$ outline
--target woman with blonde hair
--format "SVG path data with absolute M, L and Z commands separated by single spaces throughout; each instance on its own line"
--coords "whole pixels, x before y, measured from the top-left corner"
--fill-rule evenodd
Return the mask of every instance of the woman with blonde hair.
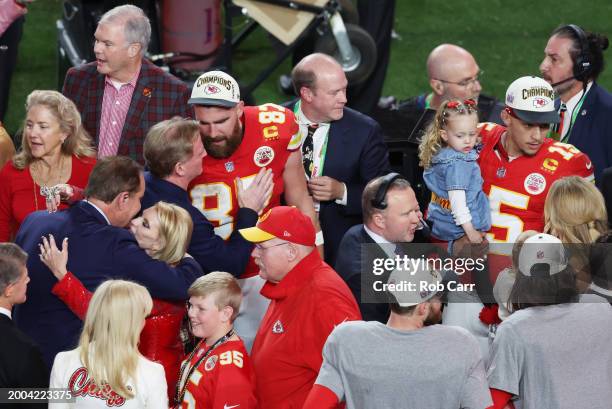
M 83 127 L 80 115 L 74 103 L 56 91 L 35 90 L 26 99 L 26 116 L 22 138 L 22 149 L 0 170 L 0 242 L 8 241 L 12 238 L 27 215 L 38 210 L 53 210 L 65 208 L 68 204 L 59 202 L 59 195 L 66 197 L 78 197 L 78 193 L 86 186 L 89 175 L 95 164 L 95 151 L 92 147 L 91 139 Z
M 129 227 L 138 243 L 151 257 L 173 265 L 177 263 L 187 256 L 194 265 L 200 267 L 195 260 L 185 254 L 190 242 L 193 224 L 189 213 L 181 207 L 164 202 L 159 202 L 144 211 L 141 217 L 134 219 Z M 141 353 L 148 358 L 161 363 L 164 367 L 168 386 L 168 398 L 172 397 L 173 389 L 177 382 L 183 350 L 183 346 L 180 337 L 181 324 L 186 312 L 184 303 L 154 300 L 153 309 L 140 336 L 141 341 L 139 347 Z M 91 294 L 76 276 L 67 271 L 68 243 L 65 238 L 60 252 L 53 237 L 49 235 L 49 239 L 43 238 L 41 246 L 41 259 L 59 280 L 52 290 L 76 315 L 83 320 Z
M 143 357 L 138 350 L 139 337 L 144 325 L 146 316 L 151 312 L 153 303 L 147 289 L 139 284 L 122 280 L 109 280 L 99 286 L 90 301 L 79 343 L 76 349 L 60 353 L 56 356 L 51 373 L 50 388 L 68 388 L 76 399 L 75 403 L 52 403 L 48 406 L 53 409 L 78 407 L 83 408 L 107 407 L 140 408 L 168 408 L 168 402 L 165 392 L 166 384 L 162 366 Z
M 569 176 L 557 180 L 551 187 L 546 198 L 544 209 L 545 226 L 544 232 L 559 238 L 565 244 L 571 246 L 571 254 L 570 263 L 576 272 L 578 289 L 582 292 L 586 290 L 592 281 L 588 266 L 589 252 L 587 246 L 593 243 L 608 230 L 608 220 L 604 197 L 593 183 L 589 182 L 578 176 Z
M 557 180 L 551 187 L 546 198 L 544 209 L 545 226 L 543 231 L 557 237 L 564 243 L 581 244 L 593 243 L 599 236 L 607 231 L 607 213 L 603 196 L 593 183 L 589 182 L 578 176 L 569 176 Z

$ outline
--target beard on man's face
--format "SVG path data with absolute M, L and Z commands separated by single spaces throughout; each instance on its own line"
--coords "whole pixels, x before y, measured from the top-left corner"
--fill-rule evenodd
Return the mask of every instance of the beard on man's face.
M 242 128 L 239 121 L 236 121 L 234 128 L 229 136 L 219 135 L 214 138 L 207 135 L 203 135 L 203 143 L 207 154 L 217 159 L 224 159 L 230 157 L 238 148 L 242 140 Z

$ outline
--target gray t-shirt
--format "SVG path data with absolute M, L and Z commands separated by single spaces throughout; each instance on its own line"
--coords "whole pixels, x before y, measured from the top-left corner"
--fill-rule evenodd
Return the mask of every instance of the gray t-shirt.
M 379 322 L 352 321 L 344 323 L 335 328 L 328 338 L 323 351 L 324 360 L 316 383 L 333 391 L 340 400 L 346 400 L 348 409 L 367 408 L 400 408 L 404 409 L 443 408 L 447 409 L 470 408 L 482 409 L 492 404 L 478 345 L 473 336 L 461 328 L 434 325 L 417 330 L 403 331 L 390 328 Z
M 573 303 L 529 308 L 515 312 L 498 327 L 492 347 L 487 374 L 490 387 L 508 392 L 516 396 L 523 409 L 558 409 L 569 408 L 609 409 L 612 405 L 612 308 L 608 303 Z

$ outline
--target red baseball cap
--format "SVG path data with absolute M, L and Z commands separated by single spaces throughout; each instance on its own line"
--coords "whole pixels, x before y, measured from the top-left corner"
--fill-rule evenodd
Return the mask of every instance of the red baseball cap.
M 289 206 L 279 206 L 271 209 L 261 216 L 256 226 L 239 230 L 240 234 L 248 241 L 255 243 L 266 241 L 275 238 L 302 245 L 311 246 L 315 246 L 315 230 L 310 218 L 303 214 L 300 210 L 295 207 Z

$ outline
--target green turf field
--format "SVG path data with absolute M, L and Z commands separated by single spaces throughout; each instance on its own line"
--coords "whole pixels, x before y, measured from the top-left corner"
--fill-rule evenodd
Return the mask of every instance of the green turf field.
M 560 23 L 576 23 L 589 30 L 604 33 L 612 37 L 612 2 L 605 0 L 579 2 L 559 0 L 524 1 L 476 0 L 469 1 L 415 0 L 397 0 L 395 30 L 401 38 L 393 42 L 391 58 L 384 93 L 403 98 L 419 93 L 426 88 L 425 60 L 431 48 L 443 42 L 459 44 L 472 52 L 485 72 L 482 82 L 484 92 L 502 98 L 508 84 L 519 76 L 539 73 L 538 68 L 549 33 Z M 27 95 L 33 89 L 53 88 L 57 85 L 56 70 L 56 39 L 55 22 L 61 11 L 61 0 L 37 0 L 30 7 L 20 48 L 19 63 L 12 83 L 10 107 L 6 120 L 7 129 L 12 133 L 19 127 L 24 114 L 23 106 Z M 274 56 L 265 34 L 258 32 L 248 39 L 234 57 L 234 70 L 244 83 L 255 77 L 254 67 L 264 67 Z M 281 101 L 285 98 L 277 91 L 276 80 L 280 74 L 289 71 L 290 65 L 286 63 L 255 92 L 257 102 Z M 612 73 L 604 71 L 599 82 L 607 88 L 612 90 Z M 612 50 L 606 52 L 607 59 L 612 59 Z

